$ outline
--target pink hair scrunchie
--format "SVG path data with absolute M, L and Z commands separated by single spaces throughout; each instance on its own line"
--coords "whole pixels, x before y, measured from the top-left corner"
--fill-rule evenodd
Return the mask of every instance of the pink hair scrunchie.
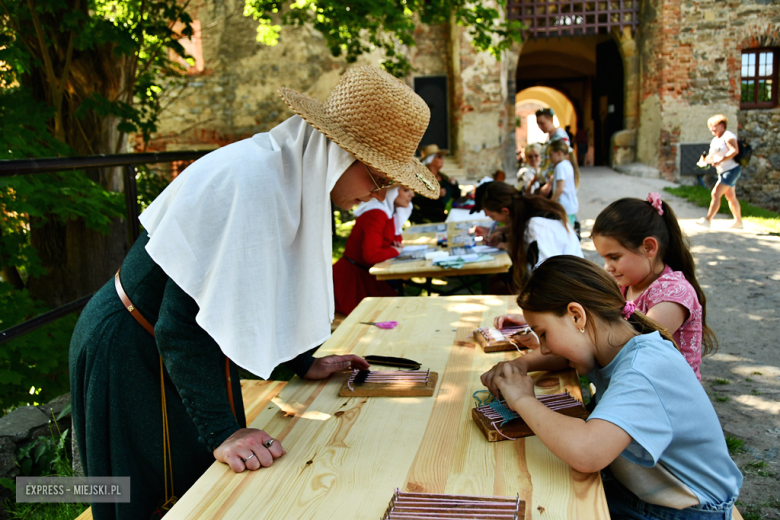
M 660 193 L 650 192 L 646 200 L 650 203 L 652 207 L 656 209 L 661 217 L 664 213 L 663 206 L 661 197 Z
M 635 311 L 637 307 L 633 301 L 626 301 L 626 302 L 622 311 L 622 315 L 624 319 L 626 321 L 632 316 Z

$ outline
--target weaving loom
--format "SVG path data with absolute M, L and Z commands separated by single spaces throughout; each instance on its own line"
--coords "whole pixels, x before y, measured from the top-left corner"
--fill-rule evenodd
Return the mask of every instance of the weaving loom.
M 496 400 L 484 405 L 478 406 L 472 409 L 472 418 L 489 442 L 505 440 L 513 440 L 534 435 L 533 431 L 518 414 L 507 407 L 505 401 Z M 558 394 L 536 395 L 537 399 L 550 409 L 567 416 L 585 419 L 589 415 L 582 402 L 573 397 L 566 391 Z
M 511 337 L 527 329 L 527 327 L 505 327 L 500 330 L 488 327 L 482 327 L 474 330 L 471 336 L 483 349 L 487 353 L 492 352 L 518 350 L 522 355 L 529 351 L 524 347 L 521 347 L 520 343 Z
M 438 377 L 438 373 L 427 370 L 411 370 L 383 371 L 353 370 L 349 377 L 341 387 L 339 395 L 346 397 L 418 397 L 422 396 L 427 397 L 432 396 L 435 390 Z
M 426 520 L 472 519 L 479 520 L 523 520 L 525 516 L 525 502 L 518 497 L 499 497 L 456 495 L 416 493 L 405 493 L 396 488 L 394 494 L 382 520 L 399 520 L 403 519 Z

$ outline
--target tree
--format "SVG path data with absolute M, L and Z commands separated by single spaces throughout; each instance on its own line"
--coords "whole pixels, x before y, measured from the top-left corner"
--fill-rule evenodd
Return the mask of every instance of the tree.
M 412 69 L 407 57 L 398 47 L 415 45 L 413 34 L 417 21 L 427 25 L 436 25 L 450 22 L 452 17 L 457 24 L 466 28 L 472 37 L 472 44 L 477 50 L 489 52 L 500 60 L 502 52 L 521 39 L 522 24 L 518 21 L 503 18 L 498 10 L 483 3 L 459 0 L 298 0 L 291 2 L 276 0 L 245 0 L 244 14 L 258 21 L 258 41 L 274 46 L 278 41 L 281 29 L 277 21 L 290 25 L 310 24 L 325 37 L 326 43 L 334 57 L 345 55 L 347 62 L 352 63 L 358 56 L 375 48 L 383 49 L 385 56 L 382 67 L 395 76 L 402 77 L 411 73 Z M 506 0 L 496 0 L 496 6 L 506 8 Z
M 187 57 L 177 39 L 192 35 L 186 2 L 174 0 L 0 0 L 0 159 L 122 153 L 130 131 L 138 134 L 144 141 L 156 130 L 157 118 L 174 89 L 167 88 L 181 80 L 181 67 L 169 59 L 169 52 Z M 116 168 L 81 172 L 0 178 L 0 328 L 5 328 L 48 309 L 93 293 L 112 276 L 126 253 L 126 231 L 121 218 L 124 213 L 122 174 Z M 67 388 L 67 348 L 72 318 L 45 330 L 6 344 L 0 353 L 0 401 L 4 407 L 19 401 L 18 389 L 40 388 L 41 380 L 49 382 L 48 392 Z M 182 32 L 174 33 L 173 22 L 181 22 Z

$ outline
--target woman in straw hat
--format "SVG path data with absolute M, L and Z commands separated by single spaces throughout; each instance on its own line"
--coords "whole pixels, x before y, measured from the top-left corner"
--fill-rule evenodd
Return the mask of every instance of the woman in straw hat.
M 267 379 L 278 364 L 286 363 L 302 377 L 320 379 L 351 366 L 368 368 L 364 359 L 353 355 L 312 358 L 311 351 L 328 338 L 334 312 L 331 257 L 330 201 L 345 209 L 374 198 L 382 201 L 389 186 L 400 183 L 434 199 L 440 191 L 436 179 L 413 155 L 428 124 L 430 110 L 405 84 L 374 67 L 349 68 L 323 104 L 288 88 L 278 92 L 296 115 L 270 131 L 222 148 L 195 162 L 154 201 L 140 218 L 147 233 L 136 242 L 114 278 L 95 295 L 85 309 L 74 332 L 70 352 L 71 387 L 74 427 L 86 476 L 129 476 L 133 485 L 130 504 L 93 504 L 94 519 L 139 518 L 162 514 L 217 459 L 238 472 L 269 466 L 286 452 L 281 443 L 260 430 L 246 428 L 238 374 L 238 366 Z

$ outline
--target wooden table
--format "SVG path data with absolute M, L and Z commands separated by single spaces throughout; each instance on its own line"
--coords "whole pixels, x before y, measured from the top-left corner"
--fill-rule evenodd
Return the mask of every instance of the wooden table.
M 494 254 L 492 259 L 488 261 L 470 263 L 459 269 L 447 269 L 434 265 L 432 260 L 418 260 L 398 262 L 391 259 L 377 264 L 370 268 L 370 273 L 374 275 L 380 280 L 402 279 L 407 280 L 413 277 L 436 278 L 476 275 L 487 275 L 507 272 L 513 263 L 507 253 L 503 252 L 498 254 Z M 416 230 L 426 226 L 446 226 L 449 247 L 458 246 L 458 244 L 453 244 L 453 237 L 463 232 L 463 226 L 484 225 L 488 226 L 491 222 L 490 220 L 476 220 L 472 221 L 429 224 L 423 224 L 410 227 L 403 235 L 403 245 L 421 245 L 436 246 L 436 232 L 416 232 Z
M 473 391 L 484 389 L 478 377 L 498 361 L 516 356 L 510 352 L 487 354 L 466 339 L 475 327 L 489 324 L 494 316 L 513 310 L 511 297 L 481 296 L 458 296 L 443 298 L 365 298 L 317 354 L 348 353 L 405 356 L 440 374 L 435 397 L 403 398 L 355 398 L 337 397 L 346 374 L 338 374 L 325 381 L 291 380 L 252 422 L 282 442 L 288 453 L 269 468 L 235 475 L 225 464 L 215 463 L 181 499 L 165 519 L 381 519 L 395 488 L 418 492 L 517 496 L 526 501 L 526 517 L 543 520 L 564 519 L 609 518 L 599 475 L 575 472 L 543 446 L 537 437 L 489 444 L 470 417 Z M 401 324 L 391 331 L 359 324 L 358 321 L 398 320 Z

